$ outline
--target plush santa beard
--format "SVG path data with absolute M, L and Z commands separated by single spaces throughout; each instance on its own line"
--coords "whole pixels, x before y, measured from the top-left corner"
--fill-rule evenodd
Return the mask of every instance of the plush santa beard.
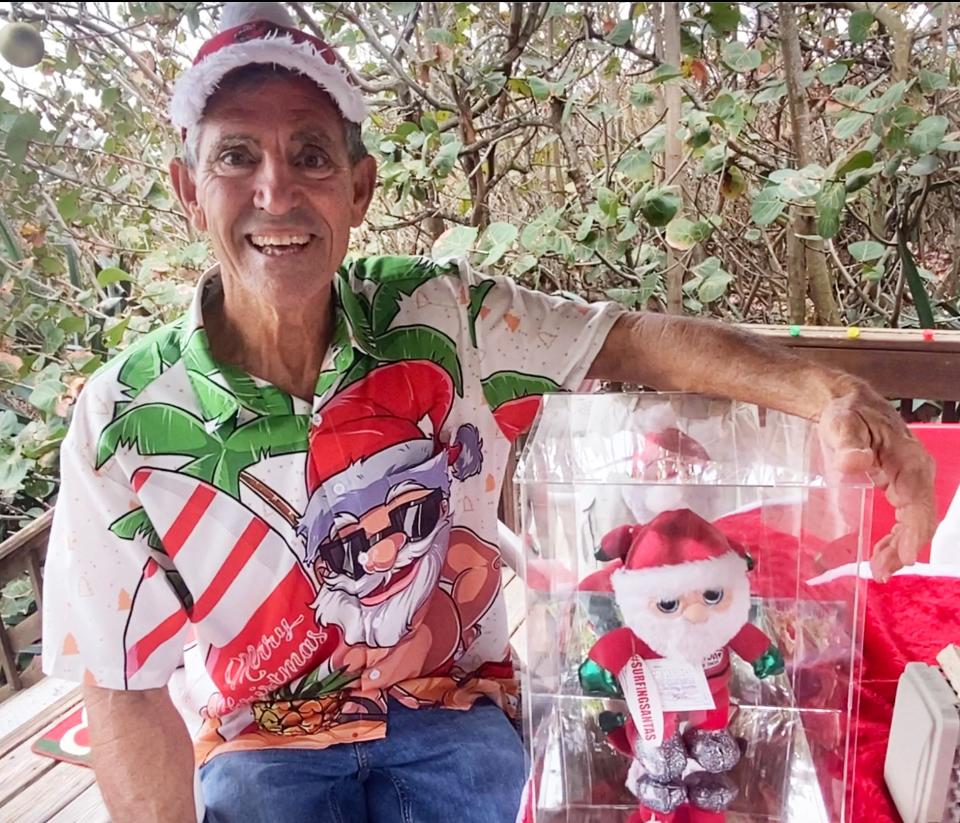
M 311 605 L 315 612 L 318 625 L 338 625 L 343 632 L 344 640 L 349 645 L 363 644 L 369 647 L 386 648 L 395 646 L 411 629 L 413 617 L 429 596 L 435 591 L 446 556 L 449 542 L 450 517 L 441 517 L 432 533 L 420 541 L 407 543 L 400 551 L 394 568 L 386 572 L 365 574 L 357 581 L 344 574 L 335 574 L 321 579 L 317 596 Z M 397 571 L 413 562 L 419 563 L 413 578 L 406 587 L 383 602 L 372 606 L 363 605 L 359 600 L 368 595 Z
M 750 604 L 749 580 L 744 572 L 734 579 L 718 580 L 707 588 L 723 589 L 725 598 L 729 599 L 729 604 L 724 611 L 710 609 L 710 617 L 702 623 L 690 623 L 681 614 L 665 615 L 657 611 L 656 604 L 659 600 L 673 596 L 670 592 L 651 594 L 647 586 L 633 588 L 629 582 L 629 571 L 615 588 L 617 602 L 626 625 L 653 651 L 665 658 L 680 658 L 698 665 L 733 639 L 749 618 Z

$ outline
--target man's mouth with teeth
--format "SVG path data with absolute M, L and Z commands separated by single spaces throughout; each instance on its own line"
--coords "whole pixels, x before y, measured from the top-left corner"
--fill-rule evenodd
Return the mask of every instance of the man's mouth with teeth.
M 267 256 L 282 256 L 302 253 L 315 240 L 315 235 L 309 234 L 247 234 L 246 241 L 259 252 Z

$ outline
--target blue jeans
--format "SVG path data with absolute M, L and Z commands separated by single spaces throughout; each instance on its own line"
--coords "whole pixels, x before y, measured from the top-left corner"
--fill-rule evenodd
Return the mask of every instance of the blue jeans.
M 524 752 L 520 738 L 501 709 L 483 700 L 467 711 L 433 708 L 412 710 L 390 701 L 387 737 L 377 741 L 336 745 L 323 750 L 279 749 L 219 754 L 199 770 L 206 808 L 205 823 L 450 823 L 514 823 L 525 778 Z

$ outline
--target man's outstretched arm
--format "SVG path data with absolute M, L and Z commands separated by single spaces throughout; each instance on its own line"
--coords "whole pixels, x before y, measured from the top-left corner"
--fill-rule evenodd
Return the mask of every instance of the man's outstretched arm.
M 196 820 L 194 797 L 194 758 L 193 747 L 185 725 L 165 688 L 126 692 L 85 685 L 83 692 L 90 733 L 92 758 L 97 781 L 112 821 L 116 823 L 138 823 L 144 820 L 160 823 L 186 823 Z
M 714 321 L 650 313 L 626 314 L 616 322 L 587 377 L 642 384 L 660 390 L 692 391 L 745 401 L 818 421 L 823 439 L 834 451 L 839 470 L 852 473 L 867 471 L 883 489 L 896 511 L 896 526 L 876 544 L 873 560 L 874 576 L 882 580 L 904 565 L 914 562 L 920 549 L 931 539 L 936 523 L 933 487 L 934 461 L 909 431 L 895 410 L 864 381 L 846 373 L 814 363 L 760 337 Z

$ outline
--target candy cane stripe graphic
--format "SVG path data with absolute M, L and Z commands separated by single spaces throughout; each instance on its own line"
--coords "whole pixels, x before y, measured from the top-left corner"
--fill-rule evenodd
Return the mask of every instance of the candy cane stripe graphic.
M 134 477 L 139 496 L 163 542 L 164 548 L 193 599 L 189 612 L 183 607 L 172 613 L 158 614 L 157 603 L 170 603 L 168 577 L 154 561 L 148 561 L 134 596 L 125 637 L 127 687 L 136 687 L 139 673 L 146 684 L 156 671 L 166 671 L 180 659 L 183 628 L 192 620 L 208 670 L 227 700 L 239 702 L 262 696 L 267 685 L 272 687 L 328 657 L 336 638 L 317 626 L 310 604 L 316 592 L 283 537 L 237 499 L 201 480 L 168 470 L 142 469 Z

